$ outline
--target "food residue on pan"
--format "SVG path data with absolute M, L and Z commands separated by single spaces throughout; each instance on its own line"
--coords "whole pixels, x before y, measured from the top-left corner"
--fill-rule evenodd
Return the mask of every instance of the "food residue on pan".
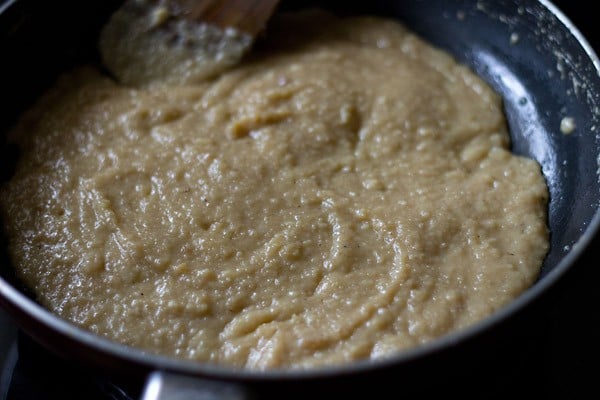
M 40 303 L 57 315 L 111 340 L 168 356 L 249 369 L 310 368 L 387 357 L 467 327 L 494 313 L 528 288 L 537 277 L 549 244 L 546 217 L 548 192 L 538 163 L 512 154 L 501 98 L 478 76 L 395 21 L 377 17 L 336 17 L 322 11 L 276 15 L 263 42 L 248 59 L 212 80 L 188 85 L 161 84 L 137 89 L 120 86 L 91 65 L 67 72 L 22 118 L 9 137 L 23 149 L 14 176 L 2 190 L 0 201 L 12 258 L 19 277 L 35 292 Z
M 573 117 L 566 116 L 561 119 L 560 126 L 560 130 L 563 134 L 567 135 L 572 133 L 575 129 L 576 125 L 575 121 Z

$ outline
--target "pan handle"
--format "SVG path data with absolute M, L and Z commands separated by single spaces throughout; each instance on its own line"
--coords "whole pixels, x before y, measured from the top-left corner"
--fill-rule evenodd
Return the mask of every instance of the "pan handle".
M 180 375 L 164 371 L 154 371 L 148 377 L 146 381 L 141 400 L 221 400 L 225 399 L 230 400 L 247 400 L 252 397 L 237 384 L 226 382 L 220 382 L 188 376 Z

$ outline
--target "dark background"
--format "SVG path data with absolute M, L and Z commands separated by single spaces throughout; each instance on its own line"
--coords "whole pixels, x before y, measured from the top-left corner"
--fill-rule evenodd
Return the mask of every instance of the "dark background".
M 600 299 L 599 278 L 600 237 L 597 236 L 580 261 L 541 298 L 515 317 L 512 321 L 481 340 L 488 347 L 475 343 L 440 363 L 432 372 L 418 365 L 410 376 L 416 380 L 410 393 L 402 393 L 407 383 L 399 379 L 400 375 L 411 371 L 388 371 L 379 378 L 359 382 L 366 393 L 386 393 L 389 398 L 416 397 L 420 394 L 461 395 L 471 398 L 505 398 L 513 396 L 543 398 L 574 399 L 600 398 Z M 23 338 L 26 348 L 22 348 L 23 356 L 19 362 L 9 395 L 9 399 L 92 398 L 136 398 L 139 394 L 136 387 L 130 388 L 125 385 L 123 391 L 109 382 L 99 381 L 85 371 L 56 359 Z M 600 54 L 600 35 L 596 28 L 598 21 L 597 14 L 589 10 L 592 2 L 556 0 L 554 4 L 571 20 L 596 51 Z M 347 386 L 325 389 L 326 397 L 352 395 L 357 386 L 356 382 L 348 382 Z M 279 396 L 285 398 L 296 397 L 289 393 Z M 490 339 L 495 345 L 489 348 Z M 345 392 L 343 387 L 352 387 Z M 413 389 L 420 386 L 423 390 Z

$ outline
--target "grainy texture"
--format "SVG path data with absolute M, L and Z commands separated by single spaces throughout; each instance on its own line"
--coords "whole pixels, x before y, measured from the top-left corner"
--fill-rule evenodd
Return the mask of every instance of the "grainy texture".
M 342 19 L 310 12 L 277 17 L 268 36 L 251 58 L 213 81 L 187 86 L 156 85 L 139 91 L 121 87 L 89 67 L 66 74 L 23 118 L 11 135 L 24 150 L 14 178 L 2 191 L 1 201 L 13 259 L 20 276 L 38 295 L 41 303 L 57 314 L 105 337 L 161 354 L 250 369 L 305 368 L 387 356 L 473 324 L 511 301 L 534 282 L 549 244 L 546 221 L 547 189 L 537 162 L 512 155 L 500 98 L 478 77 L 395 22 L 368 17 Z

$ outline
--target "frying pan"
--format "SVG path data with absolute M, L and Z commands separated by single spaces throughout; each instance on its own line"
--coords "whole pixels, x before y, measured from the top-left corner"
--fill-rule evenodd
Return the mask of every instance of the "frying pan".
M 29 337 L 63 358 L 92 367 L 116 377 L 125 376 L 147 382 L 142 393 L 148 399 L 175 393 L 189 399 L 201 395 L 223 398 L 268 397 L 268 393 L 283 393 L 273 388 L 284 390 L 288 398 L 315 396 L 317 391 L 348 395 L 366 385 L 392 384 L 402 389 L 403 394 L 428 394 L 432 385 L 422 386 L 422 377 L 427 376 L 430 381 L 451 384 L 442 378 L 452 369 L 468 363 L 466 347 L 486 353 L 496 346 L 510 320 L 518 318 L 563 278 L 566 272 L 578 262 L 600 228 L 600 134 L 599 130 L 600 98 L 599 60 L 586 40 L 572 23 L 549 1 L 467 0 L 400 0 L 394 1 L 372 0 L 368 2 L 329 1 L 322 4 L 336 13 L 372 13 L 397 18 L 432 43 L 452 53 L 458 60 L 467 64 L 503 96 L 514 153 L 531 156 L 540 163 L 550 191 L 549 216 L 551 247 L 536 283 L 517 299 L 488 318 L 469 328 L 382 361 L 365 361 L 308 371 L 250 372 L 157 356 L 111 342 L 82 330 L 54 316 L 37 304 L 15 277 L 7 255 L 2 250 L 0 268 L 0 304 Z M 65 69 L 78 62 L 99 60 L 95 46 L 98 30 L 119 1 L 59 1 L 11 0 L 0 6 L 0 44 L 3 111 L 0 117 L 0 131 L 5 133 L 24 109 Z M 0 168 L 3 179 L 9 178 L 16 156 L 15 150 L 3 142 Z M 282 1 L 281 8 L 298 8 L 319 2 Z M 575 125 L 573 132 L 561 130 L 561 120 L 571 118 Z

